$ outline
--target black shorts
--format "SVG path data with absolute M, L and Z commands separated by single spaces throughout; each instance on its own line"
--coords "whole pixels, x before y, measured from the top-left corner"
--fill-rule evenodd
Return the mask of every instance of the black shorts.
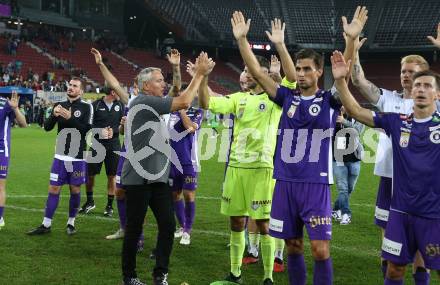
M 109 144 L 103 144 L 106 150 L 105 160 L 98 163 L 87 163 L 87 176 L 94 176 L 100 174 L 103 162 L 105 164 L 106 174 L 108 176 L 116 176 L 119 157 L 114 151 L 120 151 L 121 147 L 119 140 Z M 94 150 L 92 145 L 90 149 L 92 156 L 96 156 L 96 151 Z

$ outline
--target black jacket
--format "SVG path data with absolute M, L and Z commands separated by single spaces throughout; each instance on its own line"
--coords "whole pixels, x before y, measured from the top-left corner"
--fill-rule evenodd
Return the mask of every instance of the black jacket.
M 78 159 L 83 159 L 83 153 L 86 149 L 86 134 L 91 129 L 93 120 L 93 109 L 91 104 L 85 102 L 80 99 L 78 99 L 72 102 L 68 101 L 59 102 L 55 104 L 51 114 L 44 122 L 44 129 L 47 131 L 51 131 L 58 122 L 58 132 L 56 154 L 58 155 L 67 156 Z M 75 136 L 75 132 L 68 132 L 66 137 L 60 136 L 60 132 L 64 129 L 76 129 L 80 133 L 79 150 L 74 144 L 71 150 L 72 139 L 72 135 Z M 61 105 L 63 108 L 67 109 L 71 108 L 71 118 L 67 120 L 60 116 L 56 117 L 53 114 L 53 110 L 57 105 Z

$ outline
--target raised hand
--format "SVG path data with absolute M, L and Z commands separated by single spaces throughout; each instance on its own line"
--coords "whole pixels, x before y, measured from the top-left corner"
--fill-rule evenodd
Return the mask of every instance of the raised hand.
M 438 48 L 440 48 L 440 22 L 437 27 L 437 37 L 435 38 L 431 36 L 427 36 L 427 37 L 432 43 L 432 44 Z
M 180 65 L 180 54 L 178 50 L 176 49 L 172 49 L 170 54 L 167 54 L 167 58 L 170 64 L 173 65 L 177 66 Z
M 208 75 L 212 70 L 213 69 L 213 65 L 215 65 L 212 60 L 211 58 L 208 58 L 208 54 L 204 52 L 201 52 L 201 53 L 197 59 L 196 60 L 195 69 L 196 67 L 196 73 L 198 73 L 204 76 Z
M 341 79 L 345 79 L 349 71 L 350 61 L 347 64 L 342 53 L 338 51 L 334 51 L 332 57 L 331 55 L 332 70 L 333 76 L 335 80 Z
M 368 18 L 367 13 L 368 15 L 368 11 L 365 6 L 362 7 L 358 6 L 355 12 L 352 20 L 350 24 L 348 24 L 347 19 L 345 16 L 342 17 L 343 29 L 347 36 L 353 39 L 360 35 L 365 24 Z
M 277 57 L 276 55 L 271 55 L 270 69 L 269 72 L 272 73 L 280 74 L 281 67 L 281 63 Z
M 246 21 L 241 11 L 235 11 L 232 16 L 231 21 L 234 36 L 237 41 L 241 38 L 245 38 L 249 30 L 250 26 L 251 18 Z
M 186 69 L 187 73 L 192 77 L 194 77 L 196 69 L 195 71 L 195 64 L 188 60 L 187 62 Z
M 103 63 L 102 59 L 102 55 L 101 54 L 97 49 L 93 48 L 92 47 L 91 52 L 94 55 L 96 64 L 100 65 L 101 64 Z
M 18 108 L 19 101 L 19 97 L 17 92 L 16 91 L 12 91 L 11 99 L 8 98 L 8 103 L 10 107 L 14 110 Z
M 368 39 L 366 38 L 362 38 L 361 41 L 359 37 L 357 37 L 355 41 L 355 46 L 354 44 L 355 52 L 358 52 L 366 41 Z
M 284 43 L 284 39 L 285 23 L 281 22 L 281 20 L 277 18 L 275 18 L 272 22 L 271 20 L 272 33 L 269 33 L 267 30 L 266 33 L 270 41 L 275 44 L 282 44 Z

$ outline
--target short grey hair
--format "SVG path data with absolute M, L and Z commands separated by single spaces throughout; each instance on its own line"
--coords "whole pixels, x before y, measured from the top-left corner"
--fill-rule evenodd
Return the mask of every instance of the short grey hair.
M 136 78 L 137 78 L 138 87 L 141 92 L 142 90 L 144 81 L 145 82 L 147 82 L 151 80 L 152 78 L 152 74 L 154 71 L 158 71 L 161 72 L 161 70 L 160 68 L 152 67 L 147 67 L 149 68 L 145 68 L 140 71 Z

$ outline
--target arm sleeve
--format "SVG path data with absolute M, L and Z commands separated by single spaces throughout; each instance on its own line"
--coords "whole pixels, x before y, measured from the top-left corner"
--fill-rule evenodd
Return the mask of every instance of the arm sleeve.
M 281 86 L 283 86 L 290 89 L 296 89 L 297 84 L 294 80 L 294 82 L 287 81 L 289 80 L 285 77 L 284 77 L 281 82 Z
M 375 112 L 371 111 L 373 112 L 373 117 L 374 123 L 376 128 L 382 128 L 389 137 L 392 129 L 392 125 L 398 120 L 401 115 L 393 113 Z
M 290 93 L 291 95 L 292 90 L 282 85 L 278 87 L 275 98 L 270 98 L 274 103 L 281 107 L 282 107 L 285 99 Z
M 6 102 L 7 114 L 7 115 L 9 118 L 10 122 L 13 122 L 16 116 L 15 117 L 15 113 L 14 111 L 10 106 L 8 102 Z
M 236 99 L 237 94 L 241 94 L 239 93 L 235 93 L 226 96 L 220 97 L 210 97 L 208 109 L 214 113 L 226 114 L 230 113 L 235 114 L 236 112 Z
M 172 102 L 174 99 L 174 97 L 160 97 L 145 95 L 147 96 L 141 96 L 136 98 L 136 99 L 137 100 L 132 102 L 137 105 L 142 104 L 146 105 L 150 107 L 156 111 L 159 115 L 167 114 L 171 113 L 171 108 Z M 131 104 L 129 108 L 133 108 L 135 105 Z

